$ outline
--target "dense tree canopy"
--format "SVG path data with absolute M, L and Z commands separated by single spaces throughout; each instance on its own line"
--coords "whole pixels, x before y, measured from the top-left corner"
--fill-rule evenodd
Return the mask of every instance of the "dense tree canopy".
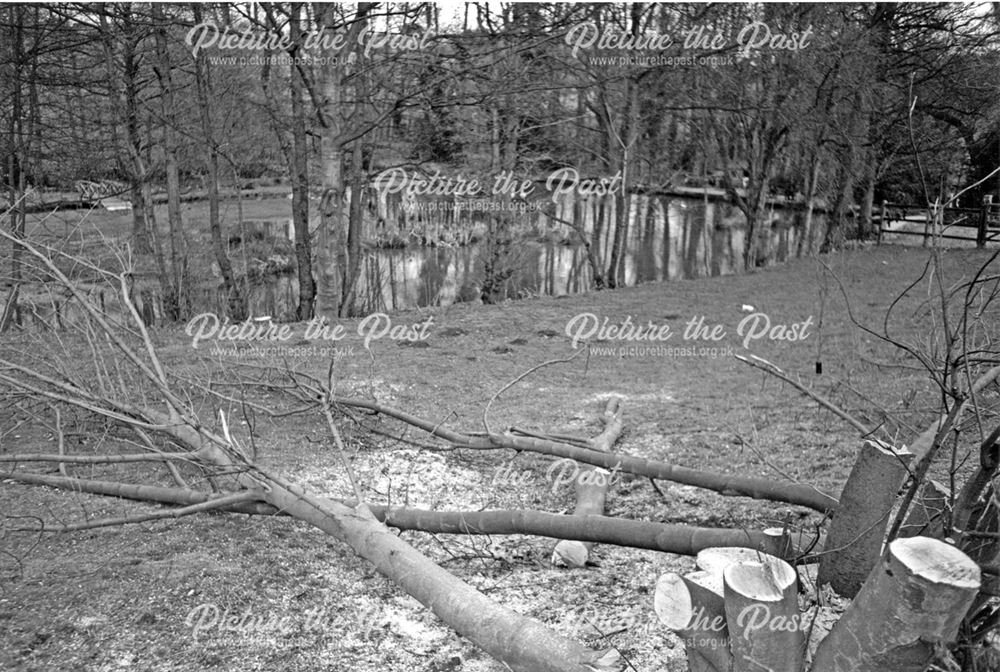
M 763 226 L 765 202 L 776 194 L 821 205 L 834 213 L 828 240 L 871 235 L 870 215 L 846 225 L 851 212 L 869 213 L 880 200 L 978 205 L 986 195 L 1000 196 L 1000 78 L 1000 17 L 991 5 L 956 3 L 661 4 L 377 3 L 219 3 L 206 5 L 126 3 L 43 3 L 0 6 L 0 168 L 9 201 L 29 186 L 69 189 L 80 180 L 121 182 L 135 204 L 135 244 L 140 252 L 161 251 L 164 284 L 179 316 L 185 312 L 183 253 L 183 224 L 176 209 L 170 216 L 170 235 L 158 237 L 150 202 L 155 192 L 233 187 L 255 178 L 290 180 L 297 226 L 306 233 L 311 212 L 322 219 L 314 249 L 302 234 L 297 245 L 302 318 L 310 316 L 313 295 L 325 312 L 349 303 L 358 270 L 359 220 L 368 185 L 387 169 L 488 185 L 544 180 L 558 170 L 571 169 L 579 176 L 619 180 L 608 263 L 594 274 L 598 288 L 622 281 L 622 242 L 628 234 L 627 194 L 685 184 L 710 184 L 725 189 L 748 223 L 747 267 L 757 262 L 755 227 Z M 215 253 L 237 314 L 242 298 L 222 251 Z M 502 243 L 508 225 L 499 219 L 489 235 Z M 224 236 L 215 214 L 209 224 L 216 247 Z
M 857 176 L 879 163 L 879 190 L 913 188 L 902 176 L 914 169 L 916 156 L 906 146 L 908 109 L 914 104 L 918 155 L 924 162 L 929 184 L 963 185 L 997 159 L 998 20 L 984 6 L 960 3 L 796 5 L 539 4 L 469 3 L 461 10 L 422 3 L 373 4 L 364 10 L 341 4 L 324 11 L 324 36 L 316 23 L 322 5 L 294 7 L 300 38 L 289 34 L 293 7 L 275 2 L 205 6 L 198 30 L 191 6 L 166 4 L 159 20 L 148 4 L 42 3 L 1 8 L 3 81 L 0 101 L 5 175 L 23 162 L 30 184 L 57 187 L 79 179 L 126 178 L 114 136 L 132 122 L 154 159 L 149 179 L 163 180 L 162 135 L 167 124 L 177 127 L 180 173 L 192 180 L 202 173 L 193 46 L 205 52 L 215 76 L 212 105 L 218 141 L 241 178 L 286 172 L 281 134 L 291 134 L 290 76 L 294 66 L 304 78 L 310 134 L 327 124 L 317 84 L 325 69 L 343 69 L 345 144 L 362 143 L 369 172 L 400 162 L 439 164 L 457 170 L 499 170 L 502 163 L 531 174 L 567 164 L 589 172 L 614 171 L 627 150 L 635 183 L 655 185 L 688 174 L 737 168 L 755 174 L 767 160 L 766 176 L 789 188 L 804 189 L 810 155 L 820 151 L 822 192 L 834 193 L 849 153 Z M 155 40 L 158 21 L 166 21 L 177 114 L 162 118 Z M 108 88 L 111 80 L 126 81 L 137 99 L 131 114 Z M 338 41 L 364 11 L 368 22 L 352 45 Z

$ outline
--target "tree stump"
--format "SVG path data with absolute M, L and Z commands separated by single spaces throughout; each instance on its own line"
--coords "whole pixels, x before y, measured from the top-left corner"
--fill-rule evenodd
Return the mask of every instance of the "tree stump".
M 874 569 L 848 610 L 818 647 L 811 672 L 922 672 L 933 657 L 935 643 L 953 642 L 961 623 L 980 586 L 980 569 L 968 556 L 945 542 L 925 537 L 914 537 L 890 542 L 888 556 Z
M 732 663 L 721 582 L 713 585 L 713 577 L 706 572 L 695 572 L 682 577 L 674 573 L 665 573 L 658 579 L 654 593 L 654 610 L 662 623 L 681 637 L 685 644 L 690 672 L 727 672 L 732 668 Z
M 804 668 L 805 638 L 801 625 L 797 599 L 797 576 L 793 568 L 784 561 L 774 559 L 739 563 L 728 566 L 723 572 L 725 607 L 730 638 L 734 672 L 758 672 L 763 669 L 775 672 L 801 672 Z
M 913 457 L 910 452 L 876 441 L 865 441 L 843 490 L 826 541 L 827 552 L 820 562 L 818 581 L 820 587 L 828 583 L 840 595 L 853 598 L 856 594 L 880 556 L 891 511 L 896 501 L 899 490 L 906 476 L 906 463 Z

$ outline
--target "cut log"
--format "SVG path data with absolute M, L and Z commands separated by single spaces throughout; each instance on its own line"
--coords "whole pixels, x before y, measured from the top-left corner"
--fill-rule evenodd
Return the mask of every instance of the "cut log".
M 964 553 L 944 542 L 926 537 L 893 540 L 889 545 L 887 557 L 873 570 L 849 609 L 818 647 L 811 672 L 923 672 L 933 657 L 935 643 L 947 644 L 955 639 L 960 625 L 980 586 L 979 567 Z
M 750 561 L 730 565 L 723 572 L 726 617 L 735 672 L 758 672 L 765 669 L 774 672 L 803 672 L 805 656 L 805 639 L 797 599 L 797 575 L 789 564 L 777 559 L 760 562 Z
M 746 562 L 761 562 L 779 559 L 775 556 L 764 551 L 746 547 L 710 547 L 697 552 L 696 562 L 697 568 L 717 577 L 720 587 L 724 570 L 731 565 Z
M 476 589 L 432 562 L 377 521 L 365 508 L 351 509 L 338 502 L 311 495 L 299 488 L 269 479 L 268 502 L 348 543 L 356 552 L 461 634 L 513 669 L 528 672 L 554 671 L 619 670 L 622 664 L 613 651 L 595 652 L 574 641 L 558 635 L 538 622 L 496 604 Z
M 696 606 L 705 606 L 706 610 L 724 616 L 724 589 L 722 576 L 701 570 L 684 574 L 682 577 L 691 595 L 693 601 Z
M 914 456 L 904 449 L 897 449 L 883 442 L 870 440 L 864 442 L 843 490 L 826 542 L 827 551 L 821 558 L 818 580 L 820 586 L 830 584 L 834 591 L 843 596 L 853 598 L 879 559 L 891 512 L 907 473 L 906 465 Z
M 763 529 L 763 534 L 770 542 L 764 547 L 758 547 L 763 551 L 775 556 L 785 559 L 793 557 L 795 552 L 791 534 L 789 528 L 779 527 L 772 527 Z
M 654 593 L 654 610 L 662 623 L 681 637 L 685 644 L 690 672 L 729 672 L 732 662 L 726 625 L 723 595 L 698 582 L 703 578 L 704 572 L 697 572 L 681 577 L 673 572 L 659 576 Z
M 573 515 L 603 515 L 608 491 L 612 480 L 612 473 L 600 467 L 588 467 L 579 471 L 574 481 L 576 502 Z M 590 442 L 592 448 L 608 453 L 623 429 L 620 398 L 611 398 L 607 403 L 603 412 L 604 430 Z M 552 563 L 578 568 L 584 567 L 589 559 L 593 543 L 574 540 L 562 540 L 555 545 L 552 557 Z
M 575 480 L 576 502 L 573 515 L 577 516 L 598 515 L 603 515 L 607 494 L 612 476 L 607 470 L 600 468 L 588 468 L 580 471 Z M 552 562 L 576 568 L 584 567 L 588 561 L 593 542 L 586 542 L 575 540 L 563 540 L 557 543 L 553 551 Z

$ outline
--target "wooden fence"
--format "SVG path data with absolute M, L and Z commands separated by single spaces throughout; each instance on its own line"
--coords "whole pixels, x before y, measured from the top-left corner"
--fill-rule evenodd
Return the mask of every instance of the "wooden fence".
M 897 203 L 883 201 L 878 216 L 878 241 L 881 245 L 884 234 L 912 235 L 922 236 L 924 244 L 931 238 L 937 238 L 970 241 L 974 240 L 978 248 L 984 248 L 987 243 L 1000 241 L 1000 204 L 985 203 L 979 208 L 944 207 L 934 210 L 924 205 Z M 894 223 L 923 224 L 923 230 L 909 230 L 902 228 L 891 228 Z M 953 229 L 975 229 L 975 238 L 968 235 L 958 235 Z

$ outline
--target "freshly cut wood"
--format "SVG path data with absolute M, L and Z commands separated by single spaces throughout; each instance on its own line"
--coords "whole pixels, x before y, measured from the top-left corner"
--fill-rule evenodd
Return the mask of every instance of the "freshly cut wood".
M 904 524 L 900 528 L 897 538 L 905 538 L 917 536 L 921 536 L 939 539 L 944 539 L 944 526 L 945 514 L 949 506 L 950 497 L 948 487 L 934 480 L 928 480 L 923 484 L 920 496 L 911 507 Z
M 778 557 L 786 559 L 794 556 L 794 545 L 792 540 L 792 536 L 788 528 L 782 527 L 773 527 L 769 528 L 765 528 L 762 532 L 770 541 L 766 548 L 760 549 Z
M 798 608 L 796 571 L 787 563 L 777 558 L 760 562 L 746 561 L 728 566 L 723 572 L 726 620 L 728 627 L 734 672 L 758 672 L 765 669 L 774 672 L 803 672 L 805 656 L 805 638 Z
M 835 592 L 845 597 L 853 598 L 879 559 L 891 512 L 907 473 L 906 466 L 913 456 L 905 448 L 898 449 L 883 442 L 868 440 L 863 443 L 844 488 L 826 540 L 826 553 L 821 557 L 818 580 L 820 587 L 829 583 Z
M 718 577 L 720 584 L 723 572 L 730 565 L 746 562 L 762 562 L 780 559 L 775 556 L 764 551 L 748 547 L 720 547 L 705 548 L 697 553 L 696 564 L 699 569 Z
M 580 471 L 575 480 L 576 500 L 573 516 L 603 515 L 608 490 L 612 474 L 603 468 L 588 468 Z M 584 567 L 589 559 L 593 542 L 586 542 L 575 540 L 562 540 L 555 545 L 551 562 L 577 568 Z
M 580 470 L 574 481 L 576 502 L 573 515 L 603 515 L 607 496 L 613 476 L 608 470 L 598 467 L 588 467 Z M 604 430 L 589 443 L 596 450 L 609 452 L 624 428 L 620 398 L 613 398 L 608 400 L 603 413 Z M 554 547 L 552 559 L 553 564 L 560 564 L 577 568 L 584 567 L 589 559 L 593 543 L 576 540 L 562 540 Z
M 722 595 L 706 588 L 697 581 L 702 577 L 680 576 L 674 573 L 665 573 L 659 577 L 654 593 L 654 610 L 661 623 L 679 635 L 685 643 L 690 672 L 728 672 L 732 665 L 723 599 Z
M 962 621 L 980 586 L 980 569 L 968 556 L 945 542 L 925 537 L 895 539 L 889 545 L 887 557 L 872 572 L 848 610 L 818 647 L 811 672 L 923 672 L 933 657 L 935 644 L 954 641 Z
M 724 589 L 722 576 L 701 570 L 687 573 L 681 577 L 687 586 L 695 605 L 702 606 L 714 613 L 724 616 Z

